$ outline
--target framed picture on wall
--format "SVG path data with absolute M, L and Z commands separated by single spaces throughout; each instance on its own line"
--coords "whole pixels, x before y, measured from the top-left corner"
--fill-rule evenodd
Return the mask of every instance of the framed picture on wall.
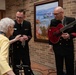
M 41 42 L 48 42 L 48 27 L 49 29 L 51 19 L 55 18 L 54 17 L 53 12 L 55 7 L 56 7 L 60 5 L 61 7 L 62 3 L 61 1 L 63 0 L 54 0 L 52 1 L 48 1 L 36 3 L 34 5 L 34 41 Z

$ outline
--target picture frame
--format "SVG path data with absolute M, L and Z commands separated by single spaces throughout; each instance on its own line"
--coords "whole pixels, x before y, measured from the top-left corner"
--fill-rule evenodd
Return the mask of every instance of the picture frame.
M 34 5 L 34 41 L 39 42 L 48 43 L 48 27 L 49 29 L 51 19 L 55 18 L 54 17 L 53 12 L 55 7 L 64 5 L 61 3 L 63 3 L 62 0 L 53 0 L 51 1 L 47 1 L 36 3 Z

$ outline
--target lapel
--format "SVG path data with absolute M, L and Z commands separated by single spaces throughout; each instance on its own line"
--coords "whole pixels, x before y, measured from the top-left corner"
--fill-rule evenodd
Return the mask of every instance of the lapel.
M 64 16 L 63 23 L 63 24 L 65 27 L 67 23 L 66 20 L 66 16 Z

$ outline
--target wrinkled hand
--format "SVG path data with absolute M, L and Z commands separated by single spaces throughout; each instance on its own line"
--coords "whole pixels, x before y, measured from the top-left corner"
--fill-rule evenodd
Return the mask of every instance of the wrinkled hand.
M 8 42 L 11 44 L 19 40 L 20 40 L 21 35 L 18 35 L 13 39 Z
M 16 41 L 20 40 L 21 35 L 17 35 L 15 38 Z
M 71 36 L 67 33 L 64 33 L 60 36 L 64 38 L 62 39 L 69 39 L 70 37 Z
M 24 36 L 21 36 L 19 40 L 22 42 L 28 40 L 28 37 L 26 35 L 22 35 Z
M 3 75 L 15 75 L 15 73 L 11 70 L 9 71 L 5 74 Z

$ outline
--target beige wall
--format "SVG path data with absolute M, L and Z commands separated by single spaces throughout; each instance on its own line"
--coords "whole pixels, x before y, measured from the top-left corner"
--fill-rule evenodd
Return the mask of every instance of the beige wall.
M 6 9 L 5 6 L 5 0 L 0 0 L 0 10 L 5 10 Z
M 26 9 L 27 13 L 26 11 L 26 19 L 30 21 L 32 25 L 32 32 L 33 36 L 30 42 L 29 41 L 30 49 L 30 53 L 31 61 L 39 63 L 43 65 L 46 65 L 48 67 L 55 68 L 54 54 L 50 51 L 49 51 L 48 47 L 49 47 L 48 43 L 44 43 L 36 42 L 34 40 L 34 3 L 40 2 L 43 1 L 47 1 L 45 0 L 6 0 L 6 16 L 10 17 L 14 19 L 15 19 L 15 14 L 17 9 L 22 8 Z M 63 0 L 63 7 L 65 11 L 65 15 L 67 16 L 76 17 L 76 0 Z M 48 0 L 50 1 L 52 0 Z

